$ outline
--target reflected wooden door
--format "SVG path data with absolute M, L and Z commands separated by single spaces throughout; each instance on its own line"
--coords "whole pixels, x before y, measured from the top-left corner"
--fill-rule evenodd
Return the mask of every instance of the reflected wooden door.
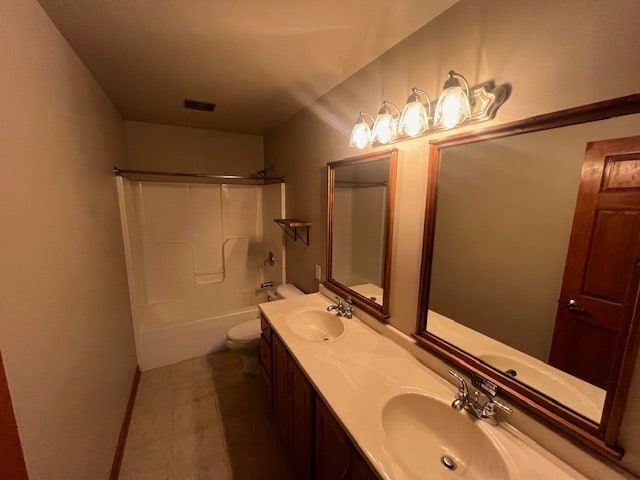
M 0 478 L 10 480 L 28 480 L 28 478 L 22 450 L 7 382 L 1 354 L 0 355 Z
M 640 268 L 640 136 L 588 143 L 587 146 L 563 279 L 549 361 L 550 364 L 601 388 L 607 389 L 617 376 L 611 367 L 618 364 L 623 353 L 632 319 L 636 313 Z

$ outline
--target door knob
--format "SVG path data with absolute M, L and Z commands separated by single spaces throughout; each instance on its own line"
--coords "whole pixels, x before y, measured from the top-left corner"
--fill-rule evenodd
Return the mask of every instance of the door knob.
M 570 299 L 565 306 L 570 312 L 579 314 L 586 313 L 586 310 L 580 307 L 578 303 L 573 299 Z

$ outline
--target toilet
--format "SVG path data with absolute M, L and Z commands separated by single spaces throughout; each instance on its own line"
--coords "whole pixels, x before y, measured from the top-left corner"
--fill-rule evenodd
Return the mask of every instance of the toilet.
M 256 318 L 239 324 L 231 328 L 227 333 L 227 337 L 225 343 L 230 350 L 238 352 L 240 357 L 244 373 L 254 375 L 260 375 L 260 360 L 259 355 L 261 328 L 260 318 Z M 277 287 L 275 293 L 269 296 L 269 301 L 291 298 L 305 294 L 292 284 L 284 284 Z

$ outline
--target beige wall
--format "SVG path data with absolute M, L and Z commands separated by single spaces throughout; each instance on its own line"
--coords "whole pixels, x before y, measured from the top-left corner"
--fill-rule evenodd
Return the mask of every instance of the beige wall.
M 131 169 L 195 173 L 201 173 L 225 175 L 251 175 L 264 168 L 263 151 L 263 138 L 259 136 L 219 132 L 209 130 L 130 121 L 125 121 L 128 156 Z M 275 172 L 269 171 L 270 177 Z
M 5 0 L 0 2 L 0 106 L 0 158 L 2 162 L 0 214 L 2 265 L 0 269 L 0 342 L 30 479 L 103 479 L 108 478 L 136 366 L 115 181 L 110 168 L 127 163 L 123 119 L 35 0 Z
M 287 177 L 287 214 L 313 222 L 310 247 L 288 241 L 288 280 L 308 290 L 316 289 L 312 266 L 325 263 L 326 164 L 359 153 L 348 147 L 348 136 L 359 110 L 375 113 L 384 98 L 402 104 L 414 85 L 434 94 L 442 88 L 448 70 L 453 68 L 466 75 L 472 84 L 491 79 L 512 85 L 512 93 L 492 123 L 503 123 L 539 114 L 638 92 L 640 82 L 640 63 L 632 60 L 640 56 L 640 37 L 637 33 L 637 20 L 640 16 L 640 1 L 621 0 L 614 3 L 597 0 L 536 1 L 514 0 L 462 1 L 307 108 L 265 137 L 265 164 L 276 164 L 277 171 Z M 391 292 L 391 323 L 403 331 L 412 332 L 416 318 L 429 139 L 436 136 L 397 143 L 399 153 Z M 632 434 L 632 427 L 625 422 L 620 441 L 628 451 L 622 463 L 640 474 L 640 440 Z M 630 396 L 627 419 L 639 417 L 640 399 Z M 574 448 L 572 460 L 583 471 L 592 467 Z M 545 433 L 536 437 L 544 442 L 549 435 Z M 561 454 L 568 457 L 570 446 Z M 632 393 L 640 388 L 635 381 Z

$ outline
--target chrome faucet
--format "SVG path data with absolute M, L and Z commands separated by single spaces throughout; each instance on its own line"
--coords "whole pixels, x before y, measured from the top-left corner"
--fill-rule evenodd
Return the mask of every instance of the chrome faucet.
M 511 408 L 503 404 L 495 398 L 497 394 L 498 388 L 495 384 L 477 374 L 471 374 L 472 383 L 477 389 L 471 394 L 465 380 L 453 370 L 448 373 L 459 381 L 458 391 L 451 405 L 452 409 L 459 410 L 465 409 L 477 418 L 497 426 L 498 422 L 495 416 L 497 408 L 509 414 L 513 412 Z
M 344 302 L 340 297 L 336 296 L 337 304 L 335 305 L 331 305 L 327 307 L 327 311 L 331 311 L 336 310 L 338 315 L 346 318 L 351 320 L 353 313 L 353 307 L 354 309 L 352 298 L 349 296 L 347 296 Z
M 268 263 L 270 266 L 274 266 L 275 261 L 275 257 L 272 251 L 269 251 L 266 259 L 264 262 L 265 267 Z

